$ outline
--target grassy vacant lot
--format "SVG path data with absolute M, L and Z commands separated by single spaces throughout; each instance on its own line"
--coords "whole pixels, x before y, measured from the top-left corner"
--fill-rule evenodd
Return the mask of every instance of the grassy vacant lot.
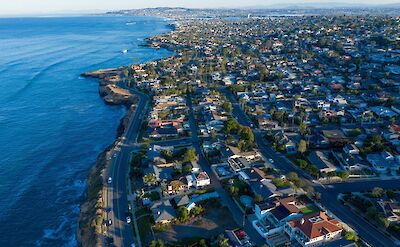
M 206 210 L 205 214 L 190 221 L 186 223 L 177 225 L 173 225 L 169 227 L 164 231 L 155 233 L 157 239 L 161 239 L 165 242 L 171 242 L 178 243 L 187 242 L 188 239 L 197 239 L 202 238 L 206 239 L 212 237 L 221 233 L 226 229 L 232 229 L 237 227 L 237 226 L 229 212 L 228 208 L 222 207 L 211 207 Z
M 318 207 L 315 207 L 317 206 L 310 204 L 312 205 L 307 205 L 307 206 L 301 209 L 300 208 L 301 213 L 305 214 L 304 215 L 312 213 L 319 211 Z

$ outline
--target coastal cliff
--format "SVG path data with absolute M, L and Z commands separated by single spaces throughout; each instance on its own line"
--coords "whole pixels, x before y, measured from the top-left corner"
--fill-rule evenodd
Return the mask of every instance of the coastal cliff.
M 103 98 L 106 104 L 114 105 L 118 105 L 122 104 L 128 106 L 129 106 L 135 102 L 136 98 L 134 95 L 127 90 L 120 87 L 117 85 L 123 82 L 124 68 L 120 68 L 104 69 L 86 73 L 81 74 L 81 76 L 86 77 L 94 78 L 98 79 L 99 83 L 99 93 Z
M 105 181 L 103 174 L 110 162 L 107 158 L 112 156 L 112 150 L 117 146 L 120 141 L 120 137 L 124 132 L 128 125 L 130 116 L 135 113 L 138 97 L 127 90 L 116 85 L 121 82 L 122 82 L 123 68 L 113 69 L 101 70 L 82 74 L 82 76 L 95 78 L 99 80 L 99 93 L 103 98 L 106 104 L 120 105 L 124 105 L 128 108 L 128 112 L 121 120 L 118 128 L 116 141 L 105 149 L 97 158 L 95 165 L 91 169 L 88 177 L 87 192 L 86 200 L 81 205 L 77 233 L 77 239 L 79 246 L 87 246 L 91 247 L 103 245 L 103 239 L 101 238 L 103 222 L 105 218 L 104 215 L 102 192 Z

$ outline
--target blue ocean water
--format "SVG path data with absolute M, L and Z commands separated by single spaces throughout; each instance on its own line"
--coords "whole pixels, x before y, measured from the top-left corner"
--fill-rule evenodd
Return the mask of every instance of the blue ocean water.
M 148 61 L 169 55 L 167 50 L 156 50 L 140 46 L 146 37 L 168 31 L 167 22 L 161 19 L 146 17 L 91 17 L 24 18 L 0 19 L 0 211 L 0 246 L 76 246 L 75 236 L 79 211 L 79 205 L 83 199 L 85 188 L 85 179 L 98 154 L 107 146 L 113 142 L 120 119 L 126 113 L 123 107 L 105 105 L 98 94 L 98 85 L 96 81 L 79 77 L 80 73 L 92 70 Z M 127 48 L 129 53 L 122 53 Z

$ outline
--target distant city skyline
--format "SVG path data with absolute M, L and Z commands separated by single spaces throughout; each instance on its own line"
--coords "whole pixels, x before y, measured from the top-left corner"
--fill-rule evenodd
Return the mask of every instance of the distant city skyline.
M 257 0 L 235 1 L 233 4 L 231 0 L 204 0 L 200 1 L 192 0 L 171 0 L 167 1 L 163 0 L 134 1 L 124 0 L 115 0 L 111 1 L 103 0 L 60 0 L 56 1 L 52 0 L 15 0 L 11 1 L 5 0 L 0 0 L 1 7 L 0 12 L 0 16 L 15 15 L 37 15 L 79 13 L 95 13 L 113 10 L 130 9 L 154 7 L 177 7 L 200 8 L 226 8 L 249 7 L 260 7 L 277 6 L 280 4 L 285 5 L 292 4 L 298 6 L 302 4 L 318 3 L 331 4 L 358 4 L 362 5 L 369 4 L 387 4 L 400 3 L 400 0 L 354 0 L 350 1 L 338 0 L 303 0 L 299 1 L 289 0 Z

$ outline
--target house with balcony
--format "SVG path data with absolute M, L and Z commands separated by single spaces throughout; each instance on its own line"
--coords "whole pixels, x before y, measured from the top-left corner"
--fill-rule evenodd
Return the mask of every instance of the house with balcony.
M 322 246 L 330 242 L 341 238 L 341 234 L 343 229 L 340 223 L 337 219 L 329 217 L 324 212 L 320 211 L 315 213 L 310 214 L 291 220 L 286 223 L 284 227 L 284 231 L 289 235 L 292 240 L 296 240 L 301 246 L 306 247 Z

